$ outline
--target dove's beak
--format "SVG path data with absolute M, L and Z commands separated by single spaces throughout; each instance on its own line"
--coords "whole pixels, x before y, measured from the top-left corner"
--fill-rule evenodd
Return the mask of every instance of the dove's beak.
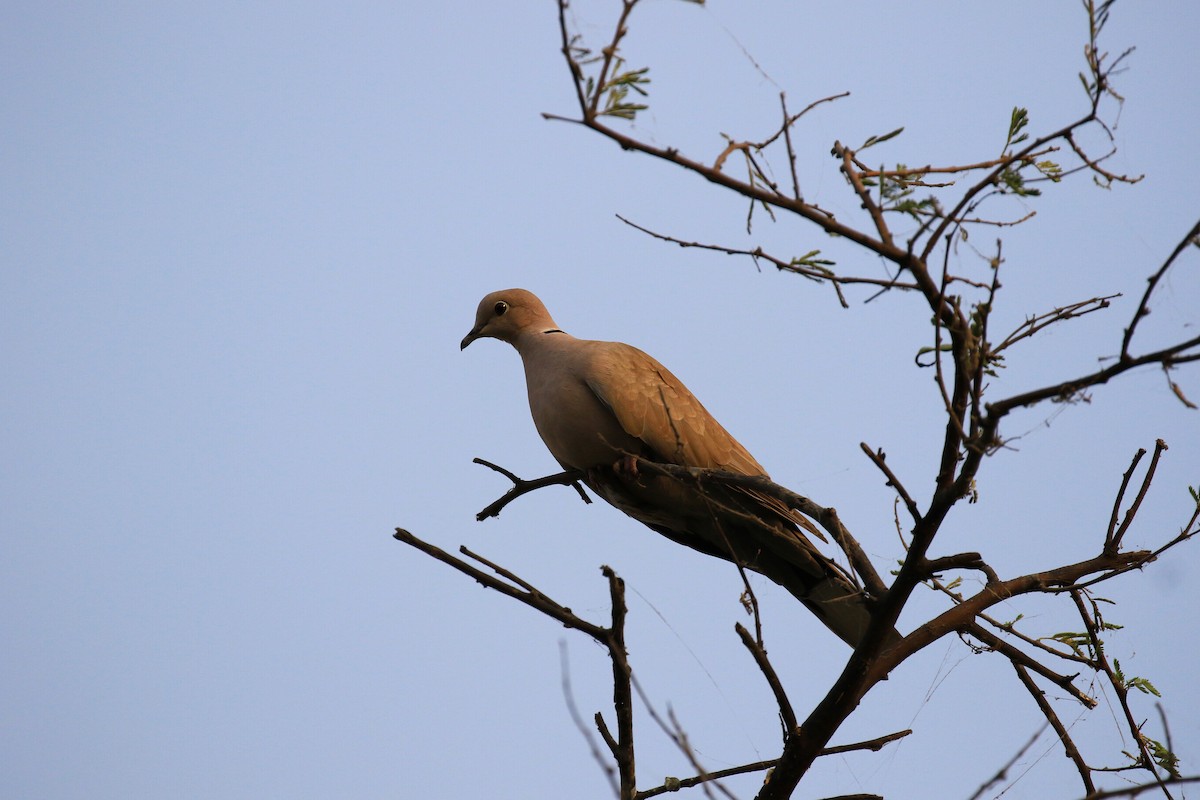
M 460 344 L 460 351 L 463 350 L 480 336 L 480 328 L 475 328 L 470 331 L 462 340 Z

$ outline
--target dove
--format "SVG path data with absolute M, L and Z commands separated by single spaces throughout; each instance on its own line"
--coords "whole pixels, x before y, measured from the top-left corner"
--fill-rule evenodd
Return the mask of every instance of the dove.
M 532 419 L 549 452 L 566 469 L 581 471 L 585 484 L 611 505 L 674 542 L 762 574 L 794 595 L 830 630 L 852 647 L 859 643 L 870 621 L 869 599 L 849 572 L 819 551 L 805 533 L 825 539 L 809 520 L 776 498 L 741 487 L 704 488 L 671 477 L 638 472 L 635 459 L 768 478 L 768 473 L 700 402 L 674 374 L 646 353 L 626 343 L 578 339 L 560 329 L 538 297 L 523 288 L 488 293 L 478 307 L 474 326 L 461 342 L 460 350 L 483 337 L 510 343 L 522 358 Z

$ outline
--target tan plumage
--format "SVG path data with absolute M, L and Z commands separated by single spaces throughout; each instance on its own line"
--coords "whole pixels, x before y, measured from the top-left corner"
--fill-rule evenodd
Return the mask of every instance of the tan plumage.
M 565 467 L 585 471 L 587 484 L 609 503 L 670 539 L 710 555 L 738 562 L 785 587 L 848 644 L 856 645 L 870 620 L 865 597 L 846 572 L 818 551 L 799 528 L 824 539 L 810 521 L 775 498 L 736 488 L 703 491 L 665 476 L 634 475 L 613 467 L 631 455 L 658 462 L 766 477 L 766 471 L 670 371 L 644 352 L 623 343 L 577 339 L 561 331 L 536 296 L 519 288 L 487 294 L 478 307 L 475 326 L 462 341 L 462 349 L 478 338 L 496 338 L 514 345 L 524 364 L 531 413 L 538 431 L 553 456 Z

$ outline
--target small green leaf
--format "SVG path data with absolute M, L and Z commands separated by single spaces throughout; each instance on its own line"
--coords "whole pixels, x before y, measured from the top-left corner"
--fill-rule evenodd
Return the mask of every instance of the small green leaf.
M 805 267 L 815 269 L 826 273 L 832 275 L 832 271 L 827 268 L 835 265 L 834 261 L 817 257 L 822 252 L 819 250 L 813 250 L 801 256 L 792 258 L 788 265 L 795 267 Z
M 1015 618 L 1007 622 L 1002 623 L 1001 627 L 1007 630 L 1012 630 L 1014 625 L 1023 618 L 1024 614 L 1018 614 Z
M 895 137 L 904 131 L 904 127 L 900 127 L 888 133 L 878 136 L 870 136 L 858 149 L 859 151 L 864 150 L 876 144 L 882 143 Z
M 1090 651 L 1093 647 L 1093 643 L 1089 635 L 1085 632 L 1059 632 L 1048 638 L 1051 640 L 1056 641 L 1069 647 L 1076 656 L 1084 656 L 1084 647 Z
M 1179 778 L 1181 774 L 1178 769 L 1179 761 L 1178 757 L 1162 743 L 1150 737 L 1145 737 L 1147 743 L 1151 751 L 1151 755 L 1155 762 L 1174 778 Z
M 1034 164 L 1035 168 L 1042 174 L 1054 182 L 1061 180 L 1062 174 L 1062 170 L 1061 166 L 1054 162 L 1046 160 Z
M 1014 107 L 1010 119 L 1010 125 L 1004 149 L 1006 152 L 1011 145 L 1018 143 L 1027 139 L 1028 135 L 1020 132 L 1028 125 L 1029 121 L 1028 113 L 1027 109 L 1019 107 Z
M 1018 196 L 1040 196 L 1041 192 L 1035 188 L 1030 188 L 1026 186 L 1024 178 L 1017 169 L 1009 168 L 1002 171 L 997 180 L 1000 185 L 1000 192 L 1007 194 L 1014 194 Z

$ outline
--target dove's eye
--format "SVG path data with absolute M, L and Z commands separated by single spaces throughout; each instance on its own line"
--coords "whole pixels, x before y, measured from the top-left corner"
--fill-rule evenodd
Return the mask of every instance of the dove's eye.
M 505 301 L 500 301 L 495 304 L 494 311 L 496 316 L 500 316 L 506 313 L 508 309 L 508 305 Z

